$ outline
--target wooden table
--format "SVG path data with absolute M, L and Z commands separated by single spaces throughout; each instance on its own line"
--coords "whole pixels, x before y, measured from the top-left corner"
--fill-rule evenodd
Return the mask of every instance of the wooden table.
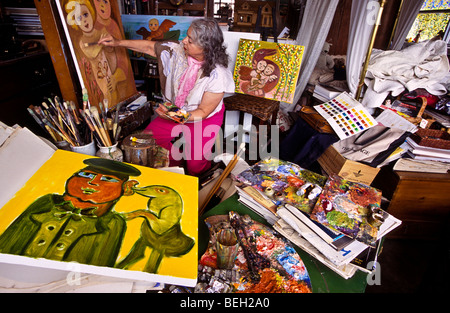
M 415 238 L 432 239 L 436 238 L 446 231 L 448 225 L 450 214 L 450 174 L 425 173 L 419 172 L 395 171 L 383 168 L 372 185 L 382 190 L 384 196 L 391 200 L 387 211 L 394 216 L 402 220 L 402 225 L 387 236 L 392 237 Z

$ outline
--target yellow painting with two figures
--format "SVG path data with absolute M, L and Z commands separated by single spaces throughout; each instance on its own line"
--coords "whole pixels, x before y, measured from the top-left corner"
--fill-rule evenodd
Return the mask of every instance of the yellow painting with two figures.
M 296 87 L 300 69 L 304 50 L 304 46 L 271 42 L 244 39 L 240 39 L 236 60 L 234 72 L 235 92 L 268 99 L 292 103 Z
M 0 210 L 0 262 L 25 264 L 33 266 L 67 269 L 70 261 L 81 265 L 81 271 L 89 273 L 133 279 L 189 285 L 195 285 L 197 275 L 198 211 L 198 179 L 194 177 L 85 155 L 61 150 L 57 150 L 53 155 Z

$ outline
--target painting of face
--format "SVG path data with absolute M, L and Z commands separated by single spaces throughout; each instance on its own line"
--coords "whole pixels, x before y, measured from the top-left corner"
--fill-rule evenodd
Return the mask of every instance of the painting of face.
M 156 19 L 151 19 L 148 24 L 150 31 L 154 31 L 158 30 L 159 26 L 159 21 Z
M 122 195 L 123 191 L 122 185 L 124 181 L 112 175 L 106 175 L 87 170 L 81 170 L 68 179 L 66 186 L 66 192 L 70 195 L 75 197 L 84 202 L 88 201 L 97 204 L 105 203 L 116 200 Z
M 75 18 L 80 28 L 83 32 L 89 32 L 93 29 L 94 25 L 94 21 L 92 16 L 89 10 L 86 5 L 81 5 L 80 8 L 79 14 L 76 14 L 77 12 L 75 11 Z
M 271 75 L 275 70 L 275 66 L 271 64 L 269 64 L 264 70 L 264 74 L 267 75 Z
M 265 61 L 259 61 L 257 64 L 257 69 L 259 72 L 263 72 L 267 65 L 267 62 Z
M 111 9 L 110 0 L 93 0 L 98 17 L 103 18 L 101 19 L 106 19 L 110 18 L 111 14 Z

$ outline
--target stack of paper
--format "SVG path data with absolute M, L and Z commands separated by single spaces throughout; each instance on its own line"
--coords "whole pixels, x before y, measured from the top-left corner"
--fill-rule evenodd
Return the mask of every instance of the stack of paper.
M 407 138 L 406 140 L 408 144 L 408 153 L 411 158 L 418 160 L 438 161 L 441 162 L 450 163 L 450 149 L 444 149 L 422 146 L 420 145 L 410 138 Z
M 239 200 L 237 200 L 251 209 L 256 213 L 265 219 L 268 223 L 272 225 L 276 223 L 279 218 L 276 213 L 276 203 L 273 202 L 262 193 L 258 190 L 252 187 L 246 187 L 247 189 L 236 186 L 236 189 L 239 196 Z
M 326 102 L 334 98 L 343 92 L 345 90 L 340 90 L 335 88 L 335 87 L 317 84 L 314 88 L 313 96 L 318 99 L 324 102 Z
M 336 133 L 341 140 L 357 134 L 359 134 L 372 127 L 378 124 L 376 121 L 362 104 L 350 96 L 346 91 L 336 97 L 322 104 L 314 106 L 318 113 L 324 117 Z
M 320 195 L 311 195 L 312 184 L 308 186 L 304 174 L 311 172 L 293 171 L 295 166 L 287 162 L 273 159 L 261 161 L 237 176 L 238 180 L 245 182 L 243 186 L 236 187 L 239 195 L 239 201 L 264 218 L 282 235 L 346 279 L 351 277 L 358 269 L 368 272 L 372 272 L 374 263 L 370 264 L 371 260 L 375 262 L 381 238 L 400 225 L 401 221 L 379 208 L 381 200 L 381 192 L 376 189 L 366 185 L 348 181 L 336 175 L 331 175 L 326 182 L 320 184 Z M 282 192 L 285 197 L 284 201 L 278 201 L 261 186 L 268 186 Z M 309 211 L 307 205 L 301 205 L 302 192 L 310 192 L 312 202 L 306 202 L 313 207 Z M 290 184 L 297 183 L 296 189 Z M 293 197 L 290 202 L 286 201 L 289 197 Z M 299 182 L 300 176 L 304 180 Z

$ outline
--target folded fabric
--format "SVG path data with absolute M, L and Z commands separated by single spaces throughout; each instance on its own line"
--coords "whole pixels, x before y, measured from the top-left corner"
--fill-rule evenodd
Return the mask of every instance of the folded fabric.
M 390 92 L 395 97 L 405 90 L 411 91 L 422 87 L 432 94 L 437 95 L 442 95 L 447 93 L 446 85 L 450 77 L 449 72 L 450 68 L 449 61 L 447 57 L 447 42 L 440 40 L 431 40 L 412 45 L 400 51 L 391 50 L 373 53 L 367 70 L 365 82 L 368 88 L 362 102 L 364 106 L 371 108 L 379 107 Z

